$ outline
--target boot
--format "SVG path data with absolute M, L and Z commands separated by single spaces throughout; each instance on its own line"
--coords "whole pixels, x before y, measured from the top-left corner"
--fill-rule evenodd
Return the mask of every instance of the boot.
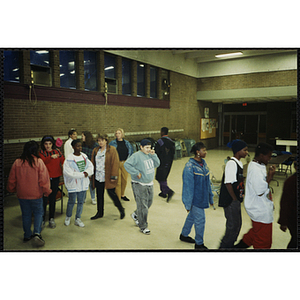
M 101 218 L 103 217 L 103 213 L 101 213 L 98 211 L 95 216 L 94 216 L 89 219 L 94 220 L 100 218 Z
M 123 219 L 125 216 L 125 210 L 123 207 L 119 209 L 120 213 L 120 219 Z
M 251 247 L 249 246 L 242 240 L 239 240 L 241 241 L 237 244 L 232 247 L 234 248 L 245 249 Z

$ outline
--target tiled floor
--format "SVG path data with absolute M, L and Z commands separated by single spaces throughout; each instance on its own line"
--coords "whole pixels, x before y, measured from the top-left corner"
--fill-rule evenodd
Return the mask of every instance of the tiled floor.
M 60 202 L 57 202 L 55 219 L 57 226 L 54 230 L 46 226 L 42 232 L 42 236 L 46 242 L 44 247 L 39 249 L 35 248 L 29 243 L 23 243 L 23 235 L 21 213 L 16 196 L 7 196 L 4 201 L 4 250 L 30 251 L 37 250 L 178 250 L 193 250 L 194 245 L 181 242 L 178 238 L 187 214 L 181 200 L 182 180 L 182 172 L 185 164 L 189 158 L 185 157 L 175 160 L 168 180 L 169 185 L 176 193 L 169 203 L 158 196 L 159 190 L 158 182 L 154 182 L 154 199 L 153 204 L 149 211 L 148 221 L 151 232 L 150 236 L 140 233 L 130 216 L 136 207 L 129 179 L 125 195 L 132 201 L 122 202 L 125 209 L 126 215 L 124 219 L 120 220 L 119 213 L 106 193 L 105 198 L 105 210 L 103 219 L 89 220 L 96 213 L 96 206 L 92 205 L 89 193 L 83 209 L 82 220 L 85 225 L 84 229 L 74 225 L 74 218 L 75 206 L 70 226 L 64 226 L 67 197 L 64 197 L 64 214 L 60 213 Z M 223 210 L 217 206 L 218 199 L 215 195 L 215 211 L 212 207 L 206 210 L 206 225 L 204 239 L 205 245 L 210 249 L 218 249 L 220 241 L 224 233 L 225 227 L 225 220 Z M 275 181 L 271 182 L 274 192 L 273 196 L 275 205 L 273 229 L 273 240 L 272 249 L 285 249 L 290 239 L 289 233 L 281 232 L 277 223 L 279 211 L 279 203 L 285 176 L 281 175 L 276 175 L 279 185 Z M 209 150 L 206 160 L 213 175 L 220 181 L 223 171 L 224 159 L 232 154 L 231 150 L 227 148 Z M 242 205 L 242 216 L 243 224 L 238 240 L 251 228 L 251 222 Z M 254 152 L 250 152 L 251 160 Z M 193 231 L 190 236 L 195 236 Z

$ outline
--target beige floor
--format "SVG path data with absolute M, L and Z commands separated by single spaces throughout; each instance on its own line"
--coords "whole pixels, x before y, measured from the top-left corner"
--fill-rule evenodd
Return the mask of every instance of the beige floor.
M 126 194 L 131 202 L 122 202 L 127 216 L 121 221 L 118 212 L 109 198 L 105 193 L 105 214 L 102 219 L 94 220 L 89 220 L 96 212 L 96 206 L 92 205 L 89 192 L 83 210 L 82 219 L 86 227 L 80 228 L 74 225 L 75 206 L 70 226 L 66 227 L 64 223 L 67 200 L 64 196 L 64 214 L 60 213 L 60 202 L 57 202 L 55 219 L 57 226 L 54 230 L 46 226 L 42 232 L 42 236 L 46 242 L 44 247 L 39 249 L 35 248 L 29 243 L 22 243 L 23 235 L 21 213 L 16 196 L 7 196 L 4 201 L 4 250 L 12 251 L 55 250 L 174 250 L 193 250 L 194 245 L 182 242 L 178 238 L 187 214 L 181 201 L 182 179 L 182 169 L 189 158 L 185 157 L 174 161 L 168 181 L 171 188 L 175 191 L 175 195 L 169 203 L 158 196 L 159 190 L 158 182 L 154 182 L 154 199 L 153 204 L 149 211 L 148 221 L 151 232 L 150 236 L 140 233 L 130 216 L 136 207 L 130 183 L 127 187 Z M 225 221 L 223 210 L 217 206 L 217 195 L 214 199 L 216 209 L 210 208 L 206 210 L 206 225 L 204 239 L 205 245 L 210 249 L 218 249 L 220 241 L 224 233 Z M 281 175 L 275 175 L 279 182 L 279 188 L 274 180 L 271 184 L 274 190 L 273 196 L 275 205 L 273 229 L 273 240 L 272 249 L 285 249 L 290 239 L 290 235 L 281 231 L 277 223 L 279 211 L 279 203 L 285 176 Z M 224 160 L 231 153 L 231 149 L 219 149 L 209 150 L 206 160 L 211 171 L 219 181 L 222 176 Z M 242 215 L 243 223 L 239 238 L 251 228 L 251 222 L 242 205 Z M 252 159 L 254 152 L 249 152 Z M 194 236 L 193 230 L 190 236 Z

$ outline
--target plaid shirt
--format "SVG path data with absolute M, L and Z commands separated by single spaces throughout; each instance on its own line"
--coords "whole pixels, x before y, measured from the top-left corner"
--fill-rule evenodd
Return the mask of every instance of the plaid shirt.
M 82 152 L 86 154 L 88 157 L 90 161 L 91 159 L 91 157 L 93 149 L 99 146 L 97 143 L 95 143 L 92 148 L 90 148 L 86 146 L 82 146 Z

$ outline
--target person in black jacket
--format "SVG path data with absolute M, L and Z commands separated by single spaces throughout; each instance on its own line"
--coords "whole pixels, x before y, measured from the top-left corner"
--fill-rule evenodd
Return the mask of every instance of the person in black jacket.
M 168 128 L 164 126 L 161 130 L 161 138 L 157 142 L 155 147 L 155 151 L 160 160 L 160 165 L 157 169 L 156 174 L 156 179 L 159 183 L 161 192 L 159 195 L 160 197 L 167 198 L 167 202 L 169 202 L 174 194 L 174 191 L 170 189 L 167 183 L 167 178 L 170 172 L 174 157 L 175 151 L 175 143 L 168 136 Z
M 225 234 L 221 240 L 220 249 L 229 248 L 233 248 L 235 242 L 239 234 L 241 227 L 242 223 L 241 212 L 241 202 L 243 201 L 244 193 L 243 165 L 239 159 L 244 158 L 248 155 L 248 149 L 247 144 L 243 141 L 239 140 L 235 140 L 227 144 L 227 146 L 232 148 L 234 156 L 226 163 L 225 170 L 223 175 L 219 199 L 219 206 L 223 207 L 226 220 L 226 229 Z
M 295 173 L 287 179 L 284 184 L 280 204 L 280 211 L 278 223 L 280 224 L 280 228 L 284 233 L 288 228 L 291 235 L 291 240 L 287 246 L 287 250 L 288 249 L 298 248 L 297 241 L 297 173 Z M 294 166 L 297 171 L 297 162 L 295 158 Z

